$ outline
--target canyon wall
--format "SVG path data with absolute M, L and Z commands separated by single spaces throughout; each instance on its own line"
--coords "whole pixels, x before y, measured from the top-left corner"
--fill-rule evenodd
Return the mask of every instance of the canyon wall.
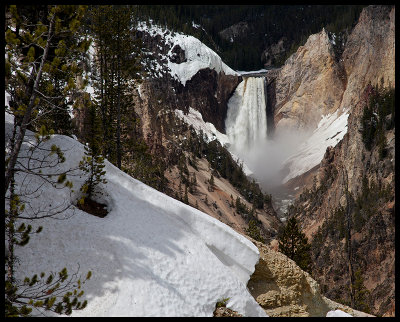
M 250 279 L 247 286 L 250 292 L 265 311 L 271 317 L 325 317 L 329 311 L 337 310 L 338 309 L 356 317 L 367 317 L 372 315 L 352 309 L 348 306 L 335 302 L 323 296 L 318 283 L 309 274 L 298 267 L 296 263 L 283 254 L 266 245 L 249 238 L 258 247 L 260 254 L 260 258 Z
M 327 148 L 320 165 L 315 168 L 315 180 L 310 180 L 308 185 L 294 202 L 291 213 L 299 218 L 304 232 L 313 242 L 313 276 L 320 283 L 325 295 L 334 300 L 350 301 L 348 287 L 350 282 L 349 255 L 353 264 L 353 273 L 358 270 L 364 280 L 364 285 L 369 292 L 366 299 L 372 314 L 393 316 L 395 304 L 394 294 L 395 288 L 394 264 L 395 258 L 395 216 L 394 209 L 395 129 L 389 125 L 394 118 L 391 114 L 384 116 L 382 133 L 385 141 L 385 153 L 381 154 L 378 138 L 374 139 L 371 149 L 367 149 L 363 137 L 362 118 L 371 98 L 384 88 L 395 87 L 395 8 L 387 6 L 370 6 L 364 9 L 357 24 L 349 35 L 340 59 L 344 75 L 344 89 L 340 95 L 338 111 L 349 110 L 346 133 L 337 145 Z M 301 124 L 301 118 L 294 117 L 291 122 L 295 124 Z M 347 247 L 348 239 L 351 244 L 351 256 Z M 350 230 L 345 223 L 350 219 Z M 350 239 L 345 235 L 350 232 Z

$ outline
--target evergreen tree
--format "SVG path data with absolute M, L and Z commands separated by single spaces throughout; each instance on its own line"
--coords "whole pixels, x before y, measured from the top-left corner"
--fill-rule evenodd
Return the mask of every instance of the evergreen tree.
M 253 219 L 250 219 L 248 228 L 246 229 L 246 233 L 252 238 L 263 243 L 265 242 L 263 237 L 261 236 L 260 229 L 257 225 L 257 224 L 256 220 L 252 218 Z
M 86 197 L 91 199 L 97 185 L 101 183 L 105 184 L 107 182 L 104 177 L 105 173 L 104 168 L 105 167 L 104 158 L 101 153 L 101 138 L 102 140 L 101 122 L 97 112 L 96 111 L 96 106 L 88 101 L 89 117 L 89 137 L 88 135 L 89 142 L 85 146 L 85 154 L 80 162 L 79 167 L 80 169 L 88 174 L 88 177 L 80 189 L 84 195 L 79 202 L 83 203 Z
M 185 186 L 185 192 L 183 200 L 184 203 L 189 204 L 188 195 L 188 189 L 186 184 Z
M 288 257 L 296 262 L 299 267 L 308 272 L 310 272 L 311 268 L 311 257 L 310 252 L 311 246 L 308 242 L 308 240 L 304 233 L 302 233 L 300 228 L 295 217 L 288 218 L 287 224 L 280 230 L 278 234 L 278 238 L 279 250 Z
M 368 303 L 368 299 L 370 294 L 369 290 L 365 287 L 364 282 L 364 280 L 361 273 L 360 269 L 354 273 L 354 277 L 355 275 L 353 287 L 355 296 L 355 304 L 354 302 L 355 307 L 354 308 L 363 312 L 370 313 L 371 309 Z
M 14 117 L 14 125 L 11 137 L 6 141 L 5 197 L 6 201 L 5 218 L 6 225 L 5 229 L 8 248 L 5 264 L 5 316 L 26 316 L 31 314 L 34 307 L 59 313 L 71 314 L 72 310 L 85 308 L 87 302 L 80 303 L 79 299 L 83 294 L 81 287 L 85 280 L 90 278 L 90 271 L 84 281 L 75 278 L 75 273 L 70 279 L 65 268 L 60 271 L 56 279 L 54 273 L 47 275 L 43 272 L 21 281 L 17 280 L 14 275 L 15 262 L 14 247 L 28 245 L 30 234 L 41 232 L 41 226 L 33 233 L 30 222 L 36 219 L 53 217 L 69 208 L 69 203 L 65 209 L 49 209 L 45 212 L 24 206 L 35 196 L 35 192 L 27 192 L 23 195 L 17 195 L 16 173 L 35 176 L 55 188 L 72 187 L 72 183 L 66 179 L 67 173 L 56 173 L 55 169 L 58 164 L 64 162 L 65 158 L 60 148 L 53 144 L 50 148 L 43 146 L 55 130 L 48 127 L 60 125 L 64 117 L 56 111 L 65 107 L 59 97 L 65 97 L 73 94 L 77 87 L 74 80 L 81 72 L 75 61 L 87 48 L 87 44 L 78 37 L 80 22 L 85 12 L 85 6 L 10 6 L 6 5 L 7 22 L 6 27 L 6 89 L 13 99 L 8 110 Z M 23 158 L 19 157 L 27 128 L 39 131 L 35 135 L 36 142 L 31 142 Z M 52 81 L 57 79 L 57 90 L 53 91 Z M 68 51 L 65 49 L 68 41 Z M 56 176 L 55 180 L 50 178 Z
M 101 108 L 104 135 L 103 152 L 111 162 L 121 169 L 124 155 L 130 152 L 134 146 L 129 138 L 135 133 L 134 128 L 136 124 L 134 115 L 131 111 L 133 89 L 140 80 L 141 65 L 139 64 L 141 47 L 139 39 L 134 40 L 132 28 L 135 6 L 117 5 L 95 6 L 90 8 L 90 22 L 89 26 L 96 50 L 96 55 L 93 66 L 94 76 L 93 82 L 98 104 Z
M 79 40 L 79 37 L 72 37 L 78 30 L 86 7 L 78 6 L 10 6 L 6 9 L 11 17 L 9 21 L 14 27 L 7 26 L 6 33 L 6 48 L 7 52 L 6 63 L 6 90 L 10 93 L 12 100 L 10 111 L 15 117 L 19 126 L 13 147 L 9 154 L 5 176 L 5 192 L 8 190 L 11 178 L 26 130 L 29 126 L 33 130 L 38 130 L 44 125 L 36 122 L 49 113 L 48 107 L 52 112 L 59 108 L 52 100 L 54 96 L 47 80 L 56 78 L 60 80 L 59 88 L 64 97 L 73 93 L 77 88 L 74 78 L 83 72 L 70 57 L 78 58 L 87 50 L 87 42 Z M 66 39 L 70 40 L 68 50 L 66 50 Z M 46 87 L 48 91 L 43 91 Z M 51 129 L 47 128 L 47 133 Z
M 211 192 L 213 192 L 215 187 L 215 183 L 213 174 L 211 174 L 211 176 L 209 180 L 209 185 L 208 190 Z

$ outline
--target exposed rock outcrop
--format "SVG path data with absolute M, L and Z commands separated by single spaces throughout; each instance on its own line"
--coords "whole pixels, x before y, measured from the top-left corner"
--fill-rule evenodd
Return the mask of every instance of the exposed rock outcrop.
M 250 292 L 270 317 L 325 317 L 328 311 L 339 309 L 354 316 L 361 317 L 371 316 L 369 314 L 355 310 L 347 306 L 335 302 L 322 295 L 318 284 L 310 275 L 299 268 L 296 263 L 283 254 L 272 249 L 268 246 L 253 240 L 251 241 L 258 247 L 260 254 L 260 259 L 248 283 L 248 288 Z
M 140 37 L 148 54 L 147 58 L 148 62 L 147 68 L 151 77 L 147 81 L 151 83 L 149 90 L 155 93 L 149 92 L 150 98 L 157 97 L 162 97 L 162 101 L 163 109 L 173 110 L 177 108 L 186 111 L 191 107 L 197 110 L 202 114 L 204 121 L 213 123 L 220 132 L 225 133 L 225 127 L 224 123 L 227 112 L 227 103 L 229 99 L 236 87 L 241 81 L 242 77 L 237 74 L 228 74 L 223 71 L 215 70 L 210 64 L 209 68 L 201 68 L 188 80 L 182 84 L 172 76 L 168 65 L 168 61 L 179 65 L 187 61 L 185 50 L 175 43 L 170 43 L 162 38 L 167 36 L 168 32 L 162 35 L 149 30 L 145 31 L 138 31 L 136 37 Z M 209 57 L 210 63 L 216 57 Z M 200 59 L 204 59 L 198 54 Z
M 246 21 L 242 21 L 240 22 L 235 24 L 219 32 L 219 36 L 225 40 L 233 42 L 235 38 L 239 38 L 243 37 L 247 35 L 249 31 L 249 26 L 247 22 Z
M 312 131 L 316 129 L 323 116 L 335 114 L 336 119 L 353 108 L 359 101 L 362 92 L 368 84 L 376 85 L 381 83 L 384 87 L 395 86 L 394 60 L 395 48 L 395 8 L 390 6 L 370 6 L 363 9 L 357 24 L 350 33 L 337 36 L 330 34 L 324 30 L 317 34 L 311 35 L 304 46 L 299 47 L 296 53 L 289 57 L 281 69 L 276 81 L 276 101 L 274 121 L 277 134 L 281 131 L 288 129 Z M 323 155 L 318 153 L 315 165 L 319 163 Z
M 299 47 L 296 53 L 289 57 L 281 69 L 276 81 L 276 98 L 275 117 L 276 131 L 278 132 L 282 129 L 290 128 L 295 129 L 304 129 L 315 128 L 322 115 L 333 112 L 338 109 L 341 101 L 341 96 L 345 88 L 345 77 L 341 65 L 336 62 L 332 44 L 326 31 L 322 30 L 321 32 L 310 36 L 304 46 Z
M 314 127 L 322 115 L 337 110 L 339 114 L 346 110 L 350 112 L 347 122 L 347 133 L 337 145 L 327 149 L 319 167 L 315 168 L 312 172 L 318 171 L 315 182 L 308 177 L 307 190 L 295 201 L 292 213 L 298 215 L 304 231 L 311 241 L 317 232 L 326 231 L 319 244 L 315 238 L 313 249 L 313 258 L 314 264 L 313 275 L 321 285 L 325 295 L 333 299 L 349 301 L 347 288 L 349 284 L 348 260 L 345 245 L 345 239 L 338 229 L 345 221 L 336 210 L 347 207 L 345 192 L 348 180 L 348 190 L 355 201 L 363 192 L 363 179 L 379 196 L 374 197 L 372 214 L 362 219 L 351 218 L 358 227 L 351 230 L 354 270 L 359 269 L 364 279 L 364 285 L 371 292 L 369 297 L 371 312 L 378 315 L 387 315 L 394 314 L 394 199 L 394 169 L 395 149 L 394 129 L 384 129 L 387 155 L 383 159 L 379 155 L 379 148 L 376 141 L 370 152 L 366 149 L 362 139 L 361 117 L 375 86 L 388 87 L 395 87 L 395 6 L 370 6 L 363 9 L 357 24 L 349 34 L 342 50 L 335 50 L 332 40 L 325 31 L 313 36 L 289 58 L 276 81 L 276 93 L 277 101 L 275 119 L 277 129 L 287 127 L 301 128 Z M 297 178 L 293 178 L 292 186 L 302 186 Z M 355 202 L 350 200 L 350 208 L 354 217 Z
M 205 122 L 213 123 L 218 131 L 225 133 L 225 120 L 228 108 L 227 103 L 235 89 L 242 79 L 240 76 L 226 75 L 223 73 L 218 73 L 214 70 L 206 69 L 202 69 L 190 80 L 186 84 L 185 86 L 180 85 L 175 89 L 176 98 L 181 109 L 187 110 L 189 106 L 199 111 L 202 115 Z
M 394 129 L 385 131 L 387 156 L 380 159 L 378 146 L 374 146 L 371 151 L 366 150 L 361 136 L 360 118 L 371 94 L 372 87 L 368 87 L 363 96 L 363 100 L 355 107 L 349 117 L 348 132 L 336 147 L 327 149 L 326 153 L 318 171 L 315 182 L 315 188 L 312 193 L 304 193 L 294 204 L 305 233 L 311 238 L 315 238 L 315 234 L 324 226 L 330 226 L 332 233 L 326 236 L 322 245 L 315 243 L 313 254 L 315 266 L 313 272 L 319 282 L 327 287 L 327 297 L 344 299 L 349 297 L 345 287 L 349 282 L 349 274 L 346 263 L 348 262 L 345 246 L 345 238 L 338 233 L 339 220 L 335 217 L 335 210 L 341 208 L 346 209 L 347 204 L 345 194 L 347 180 L 349 191 L 354 201 L 365 192 L 364 181 L 374 191 L 375 195 L 368 198 L 373 198 L 374 209 L 367 218 L 365 214 L 360 218 L 356 218 L 354 212 L 355 202 L 349 201 L 352 214 L 352 240 L 353 258 L 364 279 L 364 285 L 371 292 L 370 296 L 371 310 L 376 314 L 382 315 L 388 312 L 394 304 L 394 297 L 395 277 L 394 273 L 395 247 L 394 180 Z

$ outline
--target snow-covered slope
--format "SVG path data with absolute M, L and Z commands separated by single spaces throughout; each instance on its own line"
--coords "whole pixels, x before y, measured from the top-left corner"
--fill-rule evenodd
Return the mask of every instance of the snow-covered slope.
M 187 124 L 192 125 L 197 134 L 199 134 L 202 132 L 204 137 L 207 142 L 210 142 L 214 140 L 218 140 L 222 146 L 227 146 L 231 145 L 231 142 L 226 134 L 219 132 L 212 123 L 204 121 L 200 112 L 190 107 L 189 108 L 189 112 L 186 114 L 182 111 L 178 109 L 174 111 L 178 117 L 184 120 Z M 243 167 L 243 172 L 248 176 L 253 173 L 244 161 L 239 158 L 236 154 L 229 150 L 228 150 L 233 158 L 237 163 Z
M 196 133 L 200 133 L 201 130 L 207 142 L 213 141 L 211 140 L 217 139 L 221 144 L 223 146 L 230 143 L 228 136 L 218 131 L 212 123 L 204 121 L 200 112 L 196 110 L 189 106 L 189 111 L 186 115 L 182 110 L 176 109 L 175 112 L 178 117 L 184 120 L 187 124 L 192 125 L 196 132 Z
M 330 311 L 328 312 L 326 316 L 327 317 L 351 317 L 353 316 L 341 310 L 337 309 L 338 310 Z
M 167 29 L 163 29 L 151 23 L 140 22 L 137 27 L 137 30 L 147 32 L 153 36 L 159 35 L 162 42 L 170 48 L 170 49 L 166 56 L 161 58 L 166 59 L 171 76 L 180 81 L 184 85 L 201 69 L 208 68 L 213 69 L 218 73 L 222 72 L 228 75 L 239 75 L 239 74 L 226 65 L 216 53 L 195 37 L 176 32 L 172 33 Z M 175 63 L 170 60 L 175 46 L 179 46 L 185 53 L 185 61 L 180 63 Z M 157 70 L 161 69 L 161 66 L 156 66 Z
M 130 177 L 106 161 L 106 184 L 101 187 L 102 195 L 98 201 L 108 203 L 109 213 L 105 218 L 95 217 L 74 207 L 65 213 L 67 217 L 75 210 L 75 216 L 62 220 L 38 220 L 34 226 L 43 225 L 43 232 L 32 237 L 29 245 L 16 249 L 21 262 L 18 271 L 18 278 L 42 272 L 56 272 L 66 267 L 71 274 L 79 267 L 79 271 L 84 274 L 90 269 L 94 276 L 84 285 L 88 305 L 84 310 L 73 312 L 73 316 L 211 316 L 218 300 L 229 297 L 228 307 L 248 316 L 266 316 L 264 312 L 247 290 L 246 285 L 259 258 L 259 251 L 250 241 L 219 221 L 197 210 L 163 194 Z M 78 199 L 77 192 L 85 179 L 76 172 L 77 176 L 68 176 L 73 182 L 75 192 L 71 194 L 68 189 L 54 189 L 34 176 L 27 177 L 20 189 L 34 191 L 39 185 L 43 184 L 30 201 L 29 208 L 46 210 L 60 204 Z M 77 166 L 84 153 L 83 145 L 71 138 L 55 134 L 46 145 L 56 144 L 65 152 L 66 162 L 61 165 L 65 169 Z M 6 114 L 6 138 L 12 126 L 12 117 Z M 17 177 L 17 182 L 21 182 L 22 177 Z M 27 137 L 33 139 L 30 131 Z
M 304 141 L 283 164 L 283 167 L 288 167 L 289 172 L 283 180 L 283 183 L 310 170 L 321 162 L 328 146 L 335 146 L 343 137 L 347 132 L 347 122 L 349 114 L 348 110 L 343 111 L 343 113 L 339 114 L 337 109 L 334 113 L 323 116 L 318 125 L 309 138 Z

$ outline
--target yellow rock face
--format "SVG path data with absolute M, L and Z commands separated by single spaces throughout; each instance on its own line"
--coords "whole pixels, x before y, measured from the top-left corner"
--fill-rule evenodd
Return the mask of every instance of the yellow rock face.
M 288 59 L 280 70 L 276 80 L 276 104 L 275 108 L 276 132 L 289 128 L 294 129 L 315 129 L 322 116 L 339 110 L 340 114 L 344 108 L 352 108 L 358 103 L 361 93 L 370 82 L 373 86 L 381 83 L 386 87 L 390 85 L 395 86 L 395 8 L 388 13 L 387 9 L 379 6 L 368 6 L 362 12 L 358 22 L 348 37 L 341 55 L 336 57 L 334 53 L 334 47 L 325 30 L 310 36 L 304 46 L 300 46 L 297 51 Z
M 309 274 L 298 267 L 296 263 L 283 254 L 274 250 L 266 245 L 251 239 L 254 244 L 258 247 L 260 254 L 259 263 L 256 265 L 255 270 L 248 283 L 248 288 L 250 292 L 256 300 L 269 316 L 276 317 L 282 317 L 287 316 L 291 317 L 326 316 L 328 311 L 339 309 L 348 313 L 354 316 L 372 316 L 367 314 L 353 309 L 335 302 L 321 295 L 319 285 Z
M 341 67 L 334 59 L 333 47 L 325 30 L 322 30 L 320 33 L 311 35 L 305 45 L 298 48 L 297 52 L 290 57 L 282 68 L 276 80 L 276 117 L 281 120 L 276 125 L 277 132 L 284 128 L 300 129 L 313 128 L 317 125 L 322 115 L 333 112 L 339 107 L 341 98 L 345 85 L 342 77 L 343 72 Z

